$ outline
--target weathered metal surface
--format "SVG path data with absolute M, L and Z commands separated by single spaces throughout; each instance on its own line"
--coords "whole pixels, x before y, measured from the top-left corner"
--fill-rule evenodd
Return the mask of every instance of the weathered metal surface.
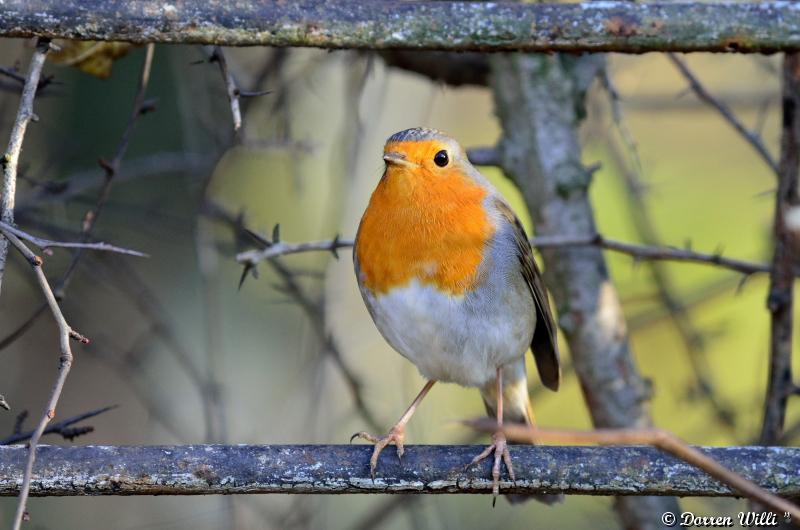
M 187 495 L 253 493 L 338 494 L 351 493 L 488 493 L 491 489 L 489 462 L 463 470 L 482 446 L 409 446 L 401 464 L 391 450 L 382 454 L 375 482 L 370 478 L 368 461 L 373 447 L 364 445 L 285 445 L 265 446 L 243 445 L 196 445 L 192 446 L 40 446 L 30 493 L 35 496 L 121 495 Z M 511 448 L 517 480 L 514 485 L 505 478 L 500 490 L 507 493 L 557 493 L 589 495 L 669 495 L 730 496 L 731 491 L 699 470 L 649 447 L 558 447 L 518 445 Z M 784 496 L 800 495 L 800 448 L 737 447 L 705 449 L 712 457 L 762 486 Z M 18 494 L 27 449 L 23 446 L 0 446 L 0 495 L 10 496 Z
M 484 2 L 387 1 L 361 2 L 310 0 L 283 2 L 260 0 L 233 3 L 226 0 L 5 0 L 0 7 L 0 36 L 13 37 L 41 36 L 58 38 L 171 43 L 199 43 L 232 46 L 258 45 L 372 49 L 418 49 L 464 51 L 612 51 L 630 53 L 661 51 L 768 52 L 800 50 L 800 4 L 789 1 L 706 3 L 638 3 L 622 1 L 601 1 L 571 4 Z

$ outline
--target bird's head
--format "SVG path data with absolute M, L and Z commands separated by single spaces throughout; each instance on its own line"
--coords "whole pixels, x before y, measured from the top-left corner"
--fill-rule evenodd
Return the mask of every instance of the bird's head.
M 392 135 L 387 141 L 384 148 L 383 158 L 386 164 L 386 175 L 391 178 L 396 175 L 423 182 L 438 178 L 458 176 L 471 176 L 476 172 L 469 162 L 464 151 L 457 141 L 437 130 L 425 128 L 411 128 Z

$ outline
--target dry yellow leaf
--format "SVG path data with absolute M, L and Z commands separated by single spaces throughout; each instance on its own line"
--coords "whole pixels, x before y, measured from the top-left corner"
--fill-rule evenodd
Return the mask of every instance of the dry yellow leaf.
M 126 55 L 133 46 L 131 43 L 115 42 L 75 41 L 63 40 L 56 43 L 59 49 L 50 54 L 50 58 L 54 63 L 75 67 L 93 76 L 104 79 L 110 77 L 114 61 Z

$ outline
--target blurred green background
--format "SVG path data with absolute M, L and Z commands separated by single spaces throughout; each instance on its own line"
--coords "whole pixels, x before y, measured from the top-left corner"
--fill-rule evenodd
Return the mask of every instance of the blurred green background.
M 148 260 L 87 253 L 67 289 L 62 308 L 73 326 L 94 340 L 89 347 L 75 346 L 76 361 L 58 410 L 58 419 L 113 403 L 121 407 L 88 422 L 97 430 L 74 441 L 81 444 L 266 443 L 347 443 L 350 433 L 367 428 L 336 360 L 337 354 L 358 380 L 369 411 L 388 430 L 424 382 L 412 365 L 390 349 L 374 328 L 357 291 L 349 251 L 288 256 L 280 262 L 293 282 L 266 264 L 237 291 L 241 269 L 233 259 L 237 246 L 231 227 L 208 216 L 204 196 L 267 235 L 278 222 L 286 242 L 351 236 L 382 169 L 381 148 L 389 134 L 415 125 L 443 129 L 468 146 L 490 146 L 500 135 L 487 88 L 448 88 L 416 75 L 386 68 L 377 57 L 351 52 L 251 49 L 226 51 L 230 67 L 243 88 L 272 90 L 268 96 L 245 100 L 244 132 L 233 142 L 230 110 L 219 71 L 198 47 L 159 46 L 147 95 L 157 108 L 140 119 L 96 231 L 97 238 L 150 253 Z M 685 305 L 694 334 L 689 348 L 659 296 L 650 264 L 606 253 L 622 299 L 638 367 L 652 383 L 652 411 L 656 424 L 696 444 L 747 445 L 758 436 L 767 371 L 769 323 L 765 306 L 767 277 L 743 278 L 725 270 L 694 264 L 664 264 L 672 295 Z M 641 160 L 644 205 L 661 242 L 762 262 L 770 258 L 774 175 L 732 128 L 686 90 L 687 84 L 664 56 L 650 54 L 638 57 L 609 56 L 609 73 L 620 94 L 620 105 Z M 616 528 L 618 523 L 608 498 L 570 497 L 560 506 L 491 504 L 489 496 L 275 496 L 31 499 L 29 528 L 201 529 L 314 528 Z M 21 228 L 52 237 L 75 238 L 104 178 L 96 159 L 112 158 L 131 108 L 144 50 L 137 49 L 115 63 L 112 77 L 103 81 L 71 68 L 47 65 L 56 80 L 35 103 L 40 121 L 30 126 L 22 157 L 18 221 Z M 627 190 L 625 174 L 638 166 L 613 117 L 607 91 L 595 85 L 588 99 L 588 117 L 581 130 L 585 164 L 602 163 L 593 180 L 592 197 L 600 231 L 609 238 L 640 242 L 640 213 Z M 780 109 L 777 58 L 698 55 L 687 57 L 696 74 L 776 151 Z M 38 418 L 56 372 L 56 330 L 45 314 L 18 340 L 0 350 L 0 389 L 15 410 L 0 413 L 0 437 L 11 432 L 21 409 Z M 484 413 L 477 391 L 443 384 L 434 388 L 408 427 L 407 443 L 460 443 L 472 435 L 456 421 Z M 0 339 L 16 329 L 42 302 L 27 267 L 13 252 L 0 300 Z M 533 391 L 534 406 L 541 426 L 588 428 L 590 422 L 574 375 L 568 372 L 561 392 Z M 745 505 L 740 501 L 688 499 L 681 506 L 703 514 L 734 514 Z M 0 103 L 2 130 L 9 131 L 18 100 L 13 82 L 5 80 Z M 2 64 L 27 66 L 30 43 L 3 41 Z M 497 170 L 484 170 L 531 227 L 518 192 Z M 45 261 L 47 276 L 57 281 L 71 259 L 67 251 L 57 251 Z M 67 192 L 35 201 L 45 185 L 70 183 Z M 0 499 L 0 525 L 11 521 L 15 499 Z M 698 390 L 698 364 L 714 400 Z M 800 421 L 796 403 L 790 400 L 788 427 Z M 311 315 L 297 303 L 297 288 L 310 306 Z

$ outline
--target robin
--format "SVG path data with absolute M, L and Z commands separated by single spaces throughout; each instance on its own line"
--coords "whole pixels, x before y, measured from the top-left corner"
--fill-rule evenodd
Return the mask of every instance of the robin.
M 479 389 L 488 413 L 498 421 L 491 445 L 473 459 L 472 465 L 494 454 L 492 472 L 494 497 L 498 495 L 502 462 L 513 482 L 513 466 L 502 427 L 504 421 L 533 424 L 534 420 L 528 394 L 525 361 L 526 350 L 532 349 L 541 380 L 552 391 L 559 389 L 560 367 L 555 326 L 547 294 L 521 222 L 494 186 L 472 166 L 460 144 L 440 131 L 416 127 L 391 135 L 384 147 L 385 170 L 361 220 L 354 246 L 355 271 L 362 298 L 381 335 L 396 350 L 415 365 L 428 381 L 400 419 L 383 438 L 362 431 L 352 436 L 375 443 L 370 463 L 373 479 L 381 450 L 394 442 L 399 459 L 403 455 L 405 425 L 437 380 Z

